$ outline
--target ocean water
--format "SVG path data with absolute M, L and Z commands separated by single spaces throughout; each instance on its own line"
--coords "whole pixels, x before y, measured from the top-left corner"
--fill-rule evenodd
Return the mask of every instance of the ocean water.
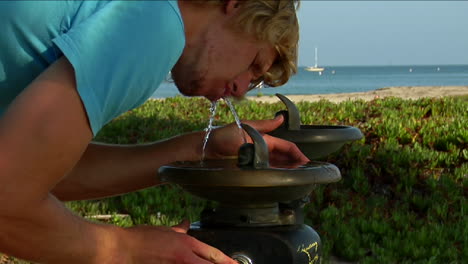
M 321 94 L 338 93 L 361 92 L 373 90 L 386 87 L 397 86 L 457 86 L 461 85 L 468 86 L 468 65 L 428 65 L 420 66 L 417 65 L 413 66 L 325 66 L 325 70 L 321 75 L 316 72 L 307 72 L 304 67 L 299 68 L 297 74 L 291 78 L 289 82 L 283 86 L 274 88 L 267 87 L 250 91 L 247 95 L 256 95 L 260 93 L 266 95 L 280 93 L 285 95 L 302 94 Z M 152 97 L 157 98 L 171 97 L 179 94 L 177 89 L 172 82 L 164 82 L 158 89 Z

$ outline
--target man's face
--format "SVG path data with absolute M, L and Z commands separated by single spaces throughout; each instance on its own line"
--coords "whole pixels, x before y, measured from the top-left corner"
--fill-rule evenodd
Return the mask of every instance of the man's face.
M 184 52 L 172 71 L 172 77 L 176 85 L 181 93 L 188 96 L 203 96 L 212 101 L 216 100 L 226 96 L 241 97 L 247 92 L 251 81 L 260 78 L 271 66 L 276 58 L 277 54 L 274 48 L 266 42 L 261 42 L 250 36 L 236 32 L 226 27 L 222 26 L 208 32 L 203 37 L 201 41 L 202 45 L 193 46 L 187 45 Z

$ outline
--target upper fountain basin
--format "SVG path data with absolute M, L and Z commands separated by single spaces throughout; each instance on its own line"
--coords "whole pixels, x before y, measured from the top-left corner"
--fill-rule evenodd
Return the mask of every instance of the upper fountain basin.
M 269 133 L 270 135 L 290 141 L 295 143 L 302 152 L 311 160 L 324 157 L 340 149 L 347 142 L 361 139 L 363 136 L 360 130 L 352 126 L 326 125 L 300 125 L 299 130 L 290 130 L 283 126 Z
M 284 124 L 275 130 L 269 133 L 270 135 L 290 141 L 296 144 L 303 153 L 311 160 L 324 157 L 340 149 L 346 142 L 361 139 L 363 136 L 360 130 L 357 128 L 349 126 L 331 125 L 302 125 L 299 111 L 295 104 L 285 96 L 280 94 L 276 94 L 279 99 L 284 103 L 287 109 L 276 113 L 276 115 L 283 115 L 285 120 Z

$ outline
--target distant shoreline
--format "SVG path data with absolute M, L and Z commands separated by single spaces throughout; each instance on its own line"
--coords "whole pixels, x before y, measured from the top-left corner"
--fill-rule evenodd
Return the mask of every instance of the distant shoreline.
M 466 86 L 411 86 L 387 87 L 365 92 L 341 93 L 327 94 L 293 95 L 286 95 L 291 101 L 296 102 L 305 101 L 310 102 L 314 102 L 322 100 L 327 100 L 331 102 L 337 103 L 349 100 L 360 100 L 369 101 L 377 98 L 396 97 L 406 99 L 418 99 L 426 97 L 437 98 L 448 96 L 453 96 L 468 95 L 468 85 Z M 248 100 L 271 103 L 277 102 L 280 100 L 275 96 L 266 95 L 262 96 L 250 96 L 246 97 Z
M 468 64 L 408 64 L 388 65 L 383 65 L 377 64 L 375 65 L 320 65 L 320 67 L 328 68 L 355 67 L 370 67 L 368 68 L 377 67 L 439 67 L 464 66 L 468 66 Z M 304 68 L 309 67 L 306 65 L 301 65 L 303 66 L 298 66 L 298 68 Z

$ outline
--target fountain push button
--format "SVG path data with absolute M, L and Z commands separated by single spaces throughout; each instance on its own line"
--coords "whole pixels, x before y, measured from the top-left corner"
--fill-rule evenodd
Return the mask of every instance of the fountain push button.
M 252 260 L 247 256 L 243 254 L 233 254 L 231 257 L 232 259 L 236 261 L 240 264 L 254 264 Z

